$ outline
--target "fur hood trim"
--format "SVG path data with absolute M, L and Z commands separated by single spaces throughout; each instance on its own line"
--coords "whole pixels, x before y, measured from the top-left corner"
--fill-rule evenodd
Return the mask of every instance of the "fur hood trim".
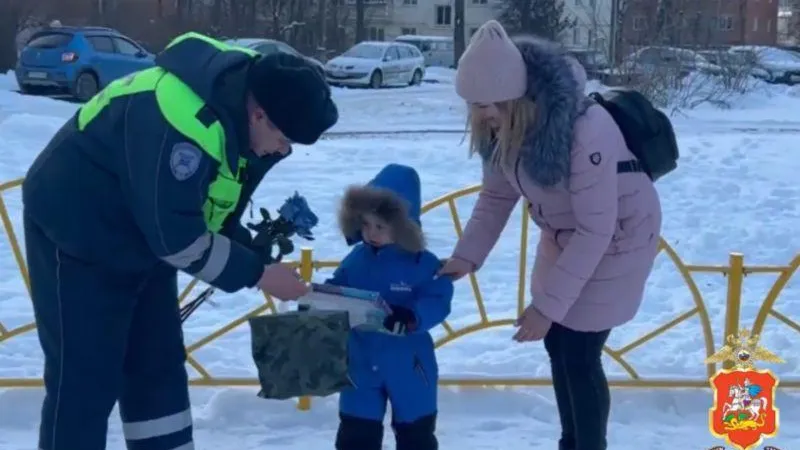
M 578 117 L 584 113 L 588 105 L 584 91 L 586 83 L 586 73 L 583 67 L 558 44 L 534 36 L 527 35 L 511 38 L 523 56 L 527 71 L 527 87 L 526 96 L 536 103 L 535 122 L 529 125 L 525 141 L 520 151 L 520 167 L 538 186 L 549 187 L 568 181 L 570 170 L 570 156 L 573 140 L 574 127 Z M 486 159 L 491 156 L 491 148 L 481 155 Z
M 376 215 L 390 225 L 396 245 L 409 252 L 416 253 L 425 250 L 425 239 L 418 221 L 410 217 L 407 202 L 391 190 L 369 186 L 351 186 L 347 190 L 342 201 L 338 217 L 340 229 L 349 243 L 361 240 L 362 215 L 369 213 Z

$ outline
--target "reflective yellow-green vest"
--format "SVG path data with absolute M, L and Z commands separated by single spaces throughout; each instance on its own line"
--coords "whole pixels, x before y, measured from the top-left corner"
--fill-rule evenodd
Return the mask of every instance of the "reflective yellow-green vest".
M 224 128 L 219 121 L 215 121 L 209 126 L 198 119 L 198 112 L 205 107 L 205 103 L 200 97 L 178 78 L 159 67 L 152 67 L 111 82 L 104 89 L 82 106 L 78 114 L 78 126 L 81 131 L 115 98 L 146 92 L 154 92 L 162 117 L 180 133 L 192 140 L 209 156 L 219 163 L 217 175 L 210 185 L 208 195 L 203 207 L 203 213 L 208 229 L 213 232 L 219 232 L 225 220 L 235 209 L 241 195 L 243 174 L 247 163 L 244 158 L 239 158 L 237 174 L 233 174 L 229 166 L 225 149 L 226 137 Z M 259 55 L 255 51 L 228 45 L 197 33 L 190 32 L 177 37 L 166 47 L 168 48 L 186 39 L 200 39 L 222 51 L 242 51 L 251 56 Z

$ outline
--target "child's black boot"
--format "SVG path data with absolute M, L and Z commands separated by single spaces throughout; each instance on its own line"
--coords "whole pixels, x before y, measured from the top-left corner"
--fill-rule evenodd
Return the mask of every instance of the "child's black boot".
M 340 414 L 340 422 L 336 437 L 335 450 L 381 450 L 383 438 L 383 422 L 371 420 Z
M 410 423 L 393 423 L 393 427 L 396 439 L 396 450 L 439 450 L 438 441 L 435 435 L 436 421 L 436 413 L 422 418 Z

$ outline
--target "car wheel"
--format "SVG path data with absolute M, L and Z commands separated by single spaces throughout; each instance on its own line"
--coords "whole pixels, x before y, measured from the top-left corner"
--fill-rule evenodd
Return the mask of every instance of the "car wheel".
M 381 72 L 376 70 L 372 75 L 370 79 L 370 88 L 375 89 L 379 89 L 382 85 L 383 81 Z
M 411 86 L 413 86 L 421 84 L 423 75 L 422 74 L 421 70 L 417 69 L 416 69 L 413 74 L 412 78 L 409 84 Z
M 85 102 L 91 99 L 99 90 L 99 83 L 96 76 L 90 72 L 83 72 L 78 77 L 75 82 L 73 90 L 73 96 L 81 102 Z

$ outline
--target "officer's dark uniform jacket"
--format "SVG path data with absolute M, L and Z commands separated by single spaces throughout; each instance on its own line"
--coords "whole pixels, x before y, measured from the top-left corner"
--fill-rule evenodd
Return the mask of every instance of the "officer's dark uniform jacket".
M 247 69 L 256 56 L 239 51 L 222 51 L 204 40 L 190 38 L 169 47 L 157 57 L 156 64 L 177 77 L 207 104 L 195 117 L 208 126 L 217 121 L 223 126 L 225 137 L 224 155 L 233 174 L 241 167 L 240 158 L 248 159 L 240 178 L 242 189 L 236 209 L 227 217 L 219 234 L 210 232 L 201 210 L 208 197 L 209 185 L 217 175 L 219 163 L 203 151 L 196 172 L 182 181 L 171 170 L 172 149 L 177 145 L 198 145 L 180 133 L 164 118 L 153 90 L 112 98 L 104 109 L 79 130 L 78 113 L 64 125 L 30 168 L 23 186 L 24 214 L 62 251 L 78 259 L 114 272 L 143 273 L 167 263 L 228 292 L 255 285 L 263 270 L 262 259 L 249 247 L 250 235 L 239 222 L 252 194 L 268 170 L 283 157 L 276 155 L 259 158 L 250 150 L 246 102 Z

